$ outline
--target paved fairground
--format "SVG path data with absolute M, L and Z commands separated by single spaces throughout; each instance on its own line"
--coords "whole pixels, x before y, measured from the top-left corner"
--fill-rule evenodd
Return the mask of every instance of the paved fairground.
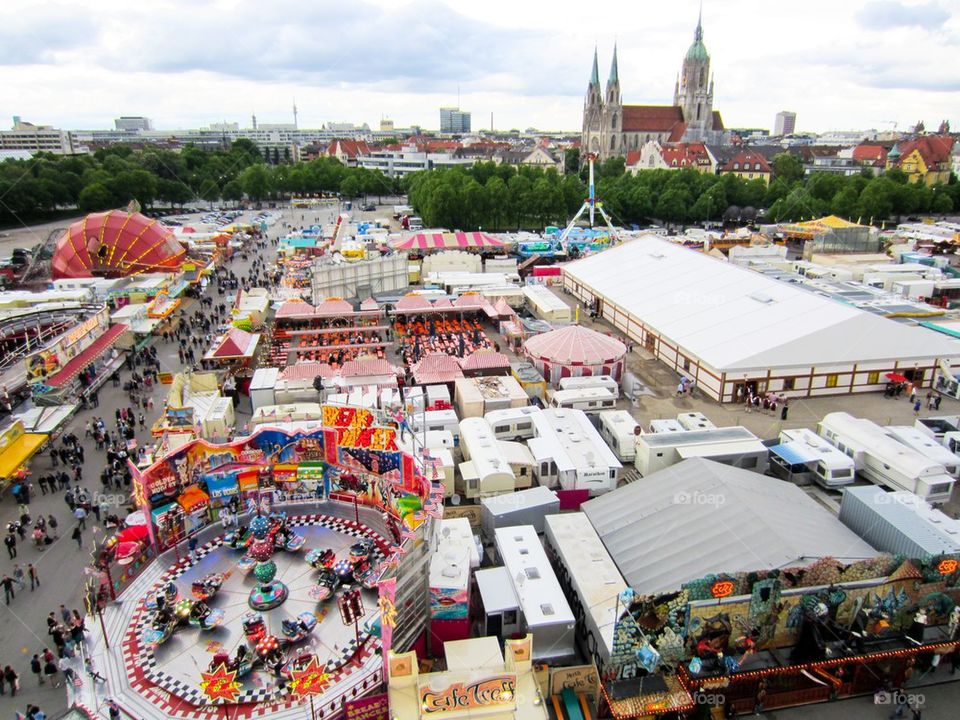
M 236 556 L 221 545 L 215 525 L 203 533 L 195 568 L 181 550 L 161 556 L 128 587 L 118 601 L 109 603 L 101 618 L 86 617 L 86 641 L 78 657 L 68 661 L 82 682 L 65 688 L 61 673 L 41 684 L 31 670 L 31 657 L 56 647 L 46 628 L 49 613 L 60 618 L 61 607 L 84 614 L 82 595 L 93 542 L 105 533 L 97 517 L 88 518 L 79 544 L 70 538 L 76 524 L 60 490 L 43 494 L 35 487 L 29 510 L 30 517 L 53 516 L 58 520 L 59 538 L 47 547 L 36 547 L 29 536 L 18 544 L 16 558 L 5 558 L 2 572 L 12 576 L 17 563 L 25 572 L 31 563 L 39 574 L 39 587 L 16 587 L 8 604 L 0 605 L 0 667 L 10 666 L 19 676 L 19 690 L 13 698 L 8 685 L 0 699 L 0 718 L 11 718 L 32 703 L 54 718 L 76 702 L 96 717 L 108 718 L 107 703 L 113 697 L 128 720 L 222 717 L 219 707 L 192 708 L 164 687 L 188 693 L 214 643 L 231 653 L 238 640 L 236 627 L 246 609 L 247 589 L 234 573 Z M 788 420 L 758 412 L 746 413 L 742 406 L 720 405 L 695 391 L 692 396 L 676 397 L 677 374 L 634 347 L 627 366 L 648 388 L 636 401 L 620 400 L 646 426 L 651 419 L 675 417 L 680 412 L 701 411 L 718 426 L 742 424 L 764 439 L 774 439 L 782 428 L 813 427 L 825 413 L 842 410 L 886 424 L 913 424 L 915 416 L 907 399 L 886 399 L 879 393 L 790 401 Z M 210 604 L 225 610 L 225 626 L 205 634 L 194 628 L 180 630 L 160 652 L 144 655 L 135 638 L 142 629 L 145 597 L 171 577 L 185 590 L 193 577 L 213 571 L 227 575 L 221 596 Z M 338 619 L 325 625 L 306 645 L 328 662 L 333 682 L 325 699 L 329 703 L 380 683 L 380 659 L 368 646 L 357 652 L 353 630 L 346 631 Z M 121 386 L 103 385 L 97 408 L 77 411 L 64 432 L 73 432 L 86 451 L 79 485 L 98 493 L 105 459 L 85 430 L 94 417 L 103 417 L 112 430 L 115 411 L 130 404 L 122 386 L 132 371 L 121 369 Z M 912 689 L 923 702 L 923 717 L 932 720 L 960 717 L 960 689 L 944 667 L 937 674 L 915 678 Z M 875 705 L 872 697 L 758 714 L 767 718 L 880 718 L 890 716 L 893 707 Z M 308 706 L 271 694 L 269 679 L 253 673 L 243 688 L 261 702 L 229 717 L 307 718 Z M 319 507 L 305 507 L 291 513 L 306 533 L 327 533 L 316 545 L 347 546 L 355 528 L 335 524 Z M 282 209 L 282 218 L 267 231 L 271 241 L 284 234 L 284 224 L 330 223 L 338 210 L 334 207 L 318 211 Z M 295 614 L 307 606 L 293 598 L 305 585 L 303 563 L 294 558 L 278 558 L 279 575 L 293 591 L 287 614 Z M 182 371 L 175 342 L 154 338 L 163 373 Z M 136 434 L 140 444 L 150 441 L 148 428 L 158 416 L 168 386 L 156 384 L 148 391 L 156 408 Z M 46 237 L 53 227 L 13 231 L 4 243 L 29 245 Z M 238 276 L 248 276 L 258 250 L 245 257 L 237 252 L 226 266 Z M 4 525 L 18 518 L 18 509 L 8 491 L 0 500 L 0 520 Z M 31 479 L 53 470 L 50 453 L 46 450 L 31 462 Z M 231 302 L 232 292 L 210 284 L 205 293 L 217 302 Z M 243 427 L 251 412 L 250 400 L 243 397 L 237 409 L 237 427 Z M 945 398 L 937 414 L 960 414 L 960 402 Z M 185 320 L 199 309 L 198 301 L 186 299 L 178 313 Z M 110 506 L 123 509 L 130 499 L 122 492 L 108 497 Z M 580 322 L 605 332 L 612 330 L 603 322 L 592 321 L 581 311 Z M 820 493 L 824 504 L 835 509 L 837 497 Z M 93 671 L 106 680 L 102 683 L 83 668 L 88 657 Z M 269 248 L 260 258 L 268 265 L 275 255 Z M 957 498 L 946 509 L 957 512 Z M 354 658 L 347 665 L 337 659 Z M 168 678 L 158 682 L 160 671 Z

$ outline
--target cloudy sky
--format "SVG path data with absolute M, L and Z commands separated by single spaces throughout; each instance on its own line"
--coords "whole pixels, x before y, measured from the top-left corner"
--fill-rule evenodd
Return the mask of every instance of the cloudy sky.
M 38 0 L 32 3 L 0 2 L 0 127 L 12 116 L 65 128 L 108 128 L 120 114 L 150 116 L 158 129 L 193 127 L 223 120 L 249 125 L 252 110 L 261 122 L 291 122 L 294 97 L 301 127 L 317 127 L 328 121 L 366 122 L 375 128 L 383 115 L 399 126 L 439 127 L 438 106 L 457 103 L 473 113 L 473 126 L 508 128 L 578 129 L 594 46 L 599 47 L 601 78 L 605 82 L 614 41 L 618 42 L 622 93 L 625 103 L 671 103 L 675 77 L 695 27 L 699 0 L 597 0 L 587 3 L 564 0 L 489 0 L 471 3 L 453 0 L 157 0 L 140 4 L 124 0 Z M 799 130 L 902 128 L 923 118 L 928 127 L 947 117 L 960 129 L 960 0 L 806 0 L 788 3 L 765 0 L 705 0 L 703 11 L 705 38 L 716 80 L 715 104 L 729 127 L 771 127 L 777 110 L 796 110 Z

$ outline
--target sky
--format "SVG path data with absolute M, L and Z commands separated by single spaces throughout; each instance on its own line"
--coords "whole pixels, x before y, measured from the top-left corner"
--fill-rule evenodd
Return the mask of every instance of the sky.
M 400 127 L 439 128 L 439 106 L 458 104 L 472 113 L 473 128 L 503 128 L 579 130 L 594 48 L 599 50 L 601 82 L 606 82 L 614 43 L 618 45 L 621 92 L 625 104 L 670 104 L 677 74 L 696 27 L 699 0 L 597 0 L 587 3 L 564 0 L 349 0 L 159 0 L 143 3 L 115 0 L 40 0 L 30 3 L 0 2 L 0 128 L 15 114 L 31 122 L 69 129 L 111 128 L 119 115 L 146 115 L 158 129 L 197 127 L 226 120 L 248 128 L 254 111 L 260 123 L 292 123 L 295 101 L 301 128 L 316 128 L 327 122 L 367 123 L 375 130 L 384 116 Z M 715 104 L 727 126 L 772 128 L 778 110 L 796 111 L 798 131 L 822 132 L 833 129 L 904 129 L 923 119 L 930 130 L 945 118 L 960 130 L 960 0 L 703 0 L 703 28 L 715 78 Z

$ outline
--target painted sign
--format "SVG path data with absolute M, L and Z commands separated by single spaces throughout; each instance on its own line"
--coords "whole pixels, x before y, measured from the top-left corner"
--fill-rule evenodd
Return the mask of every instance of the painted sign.
M 324 671 L 324 667 L 319 664 L 315 654 L 303 669 L 291 671 L 291 681 L 289 685 L 290 692 L 297 697 L 303 697 L 323 693 L 327 686 L 330 675 Z
M 597 696 L 599 688 L 599 676 L 596 666 L 592 665 L 553 668 L 550 673 L 550 695 L 560 695 L 564 689 L 571 689 L 576 693 Z
M 353 700 L 347 700 L 344 704 L 344 720 L 388 720 L 389 716 L 389 699 L 387 694 L 380 694 Z
M 454 683 L 437 692 L 425 684 L 419 688 L 421 715 L 434 715 L 478 709 L 513 706 L 516 683 L 516 675 L 510 674 L 468 683 Z
M 9 446 L 16 442 L 24 434 L 25 430 L 23 422 L 19 420 L 17 420 L 0 434 L 0 452 L 4 451 Z
M 224 664 L 220 664 L 213 672 L 201 672 L 202 679 L 200 686 L 209 701 L 219 700 L 229 702 L 235 701 L 240 689 L 240 685 L 236 680 L 236 671 L 228 671 Z
M 468 618 L 469 602 L 469 594 L 467 588 L 450 588 L 430 587 L 431 602 L 430 615 L 433 619 L 443 620 L 458 619 L 464 619 Z
M 710 589 L 711 596 L 718 599 L 728 597 L 733 594 L 735 588 L 735 584 L 733 581 L 722 579 L 713 583 Z
M 482 515 L 480 506 L 474 506 L 463 505 L 459 506 L 452 506 L 444 507 L 443 512 L 443 518 L 455 518 L 466 517 L 468 520 L 472 529 L 479 529 L 481 525 L 481 519 Z
M 958 560 L 951 558 L 947 558 L 939 562 L 937 569 L 941 575 L 949 575 L 957 571 L 958 567 L 960 567 L 960 563 Z
M 329 405 L 322 406 L 323 426 L 329 428 L 366 428 L 372 426 L 375 418 L 370 411 L 364 408 L 344 407 Z

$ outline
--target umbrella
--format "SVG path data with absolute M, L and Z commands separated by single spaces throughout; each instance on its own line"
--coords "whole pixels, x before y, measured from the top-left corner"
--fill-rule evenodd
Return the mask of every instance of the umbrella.
M 904 375 L 897 373 L 892 372 L 886 374 L 886 378 L 891 381 L 901 383 L 908 382 L 908 379 Z
M 140 552 L 141 548 L 141 543 L 137 542 L 119 542 L 115 547 L 115 557 L 119 565 L 127 565 L 133 562 Z
M 128 526 L 145 526 L 147 522 L 145 515 L 142 510 L 138 510 L 126 516 L 124 523 Z
M 121 542 L 138 542 L 146 539 L 148 535 L 147 527 L 143 525 L 139 525 L 126 528 L 118 532 L 116 535 L 117 540 Z

